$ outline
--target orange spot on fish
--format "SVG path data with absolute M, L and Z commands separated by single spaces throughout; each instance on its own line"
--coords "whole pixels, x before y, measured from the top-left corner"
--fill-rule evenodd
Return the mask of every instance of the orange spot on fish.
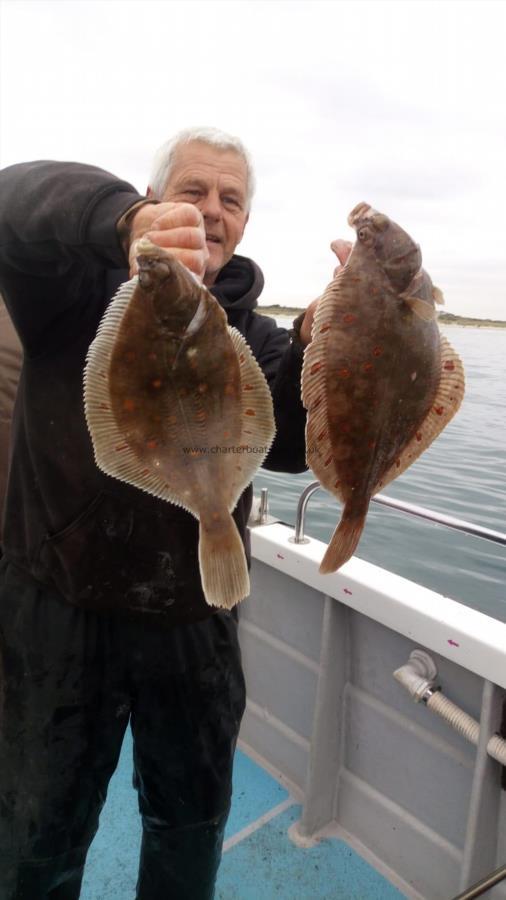
M 330 324 L 324 324 L 320 329 L 320 333 L 325 333 L 330 330 L 331 327 Z
M 200 383 L 202 384 L 198 385 L 198 391 L 201 393 L 205 393 L 208 389 L 208 385 L 205 383 Z
M 223 434 L 223 439 L 227 439 L 230 438 L 231 434 L 229 431 L 225 431 Z
M 253 385 L 249 384 L 245 384 L 243 389 L 246 391 L 252 391 L 253 389 Z
M 417 432 L 416 435 L 416 439 L 419 443 L 422 439 L 422 434 L 419 432 Z
M 158 447 L 158 443 L 155 439 L 146 441 L 146 445 L 148 449 L 155 449 Z
M 357 316 L 353 314 L 349 313 L 348 313 L 343 316 L 343 322 L 346 324 L 351 324 L 357 320 Z
M 369 372 L 373 370 L 373 364 L 370 362 L 366 362 L 362 367 L 364 372 Z
M 436 414 L 440 416 L 443 415 L 444 411 L 444 407 L 438 406 L 440 407 L 434 407 L 434 412 L 435 410 Z
M 256 413 L 254 409 L 250 408 L 249 408 L 245 410 L 245 415 L 252 416 L 256 416 Z
M 446 361 L 443 366 L 444 369 L 449 371 L 453 371 L 455 369 L 455 365 L 454 361 L 450 360 L 451 361 Z
M 346 378 L 350 377 L 351 373 L 351 372 L 348 368 L 344 367 L 339 370 L 338 371 L 338 376 L 342 378 Z
M 374 356 L 377 357 L 381 356 L 383 352 L 383 348 L 379 346 L 375 346 L 372 351 Z
M 322 367 L 322 362 L 318 362 L 314 364 L 313 365 L 310 370 L 310 374 L 316 374 Z
M 150 470 L 147 468 L 146 468 L 142 470 L 141 474 L 145 476 L 148 476 L 146 475 L 150 474 Z
M 158 389 L 162 386 L 162 380 L 158 378 L 153 380 L 152 379 L 151 385 L 153 388 Z
M 123 402 L 123 409 L 127 411 L 131 411 L 135 410 L 136 406 L 135 402 L 131 399 L 130 398 L 126 398 Z
M 334 488 L 338 489 L 341 485 L 341 482 L 342 481 L 338 480 L 334 483 Z

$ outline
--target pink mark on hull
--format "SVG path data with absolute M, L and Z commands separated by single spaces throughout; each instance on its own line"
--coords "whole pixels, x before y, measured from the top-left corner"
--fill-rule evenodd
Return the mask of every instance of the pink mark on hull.
M 449 640 L 447 641 L 450 646 L 459 647 L 460 645 L 460 644 L 451 639 L 447 639 Z
M 345 594 L 352 595 L 352 591 L 346 588 L 344 588 L 343 591 Z
M 284 560 L 284 556 L 280 555 L 282 554 L 277 553 L 277 558 Z

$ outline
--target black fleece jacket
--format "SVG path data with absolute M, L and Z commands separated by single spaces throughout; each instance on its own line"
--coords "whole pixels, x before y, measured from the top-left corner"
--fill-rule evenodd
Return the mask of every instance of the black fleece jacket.
M 13 450 L 4 521 L 4 550 L 6 557 L 41 582 L 57 589 L 66 601 L 88 608 L 148 616 L 170 624 L 196 620 L 213 613 L 203 598 L 198 563 L 198 521 L 185 511 L 104 474 L 96 466 L 83 408 L 83 371 L 86 353 L 116 287 L 129 276 L 116 227 L 119 218 L 141 197 L 131 185 L 100 169 L 75 163 L 36 162 L 9 167 L 0 173 L 0 287 L 24 348 L 24 361 L 13 420 Z M 270 319 L 254 312 L 264 279 L 255 262 L 236 255 L 220 273 L 212 291 L 226 311 L 229 322 L 245 336 L 268 381 L 274 401 L 277 434 L 265 467 L 290 472 L 304 471 L 304 411 L 300 399 L 301 348 Z M 251 486 L 241 497 L 233 514 L 249 555 L 247 524 L 251 503 Z

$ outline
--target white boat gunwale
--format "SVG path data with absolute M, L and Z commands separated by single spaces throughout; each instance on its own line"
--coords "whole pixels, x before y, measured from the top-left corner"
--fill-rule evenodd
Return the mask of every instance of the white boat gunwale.
M 337 572 L 329 575 L 321 575 L 318 570 L 327 544 L 313 538 L 307 543 L 298 544 L 292 543 L 294 529 L 278 522 L 250 527 L 252 554 L 254 558 L 359 612 L 497 685 L 506 689 L 506 624 L 460 602 L 358 558 L 354 557 Z

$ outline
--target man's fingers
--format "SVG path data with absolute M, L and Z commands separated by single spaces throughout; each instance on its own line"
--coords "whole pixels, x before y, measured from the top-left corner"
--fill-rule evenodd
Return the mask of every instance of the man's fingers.
M 189 203 L 180 202 L 176 203 L 169 202 L 158 205 L 157 209 L 159 214 L 154 220 L 151 225 L 151 229 L 161 231 L 176 228 L 184 226 L 203 227 L 203 218 L 201 213 L 197 206 Z
M 153 243 L 169 251 L 172 248 L 199 250 L 203 250 L 207 249 L 205 237 L 205 232 L 199 228 L 190 225 L 182 227 L 173 227 L 169 229 L 151 228 L 144 236 Z M 152 225 L 158 225 L 158 222 Z
M 136 259 L 139 239 L 147 238 L 164 252 L 170 254 L 194 273 L 201 280 L 204 276 L 209 256 L 207 245 L 203 218 L 199 209 L 192 204 L 167 202 L 152 206 L 146 205 L 140 209 L 133 221 L 129 254 L 130 276 L 136 274 L 138 270 Z

